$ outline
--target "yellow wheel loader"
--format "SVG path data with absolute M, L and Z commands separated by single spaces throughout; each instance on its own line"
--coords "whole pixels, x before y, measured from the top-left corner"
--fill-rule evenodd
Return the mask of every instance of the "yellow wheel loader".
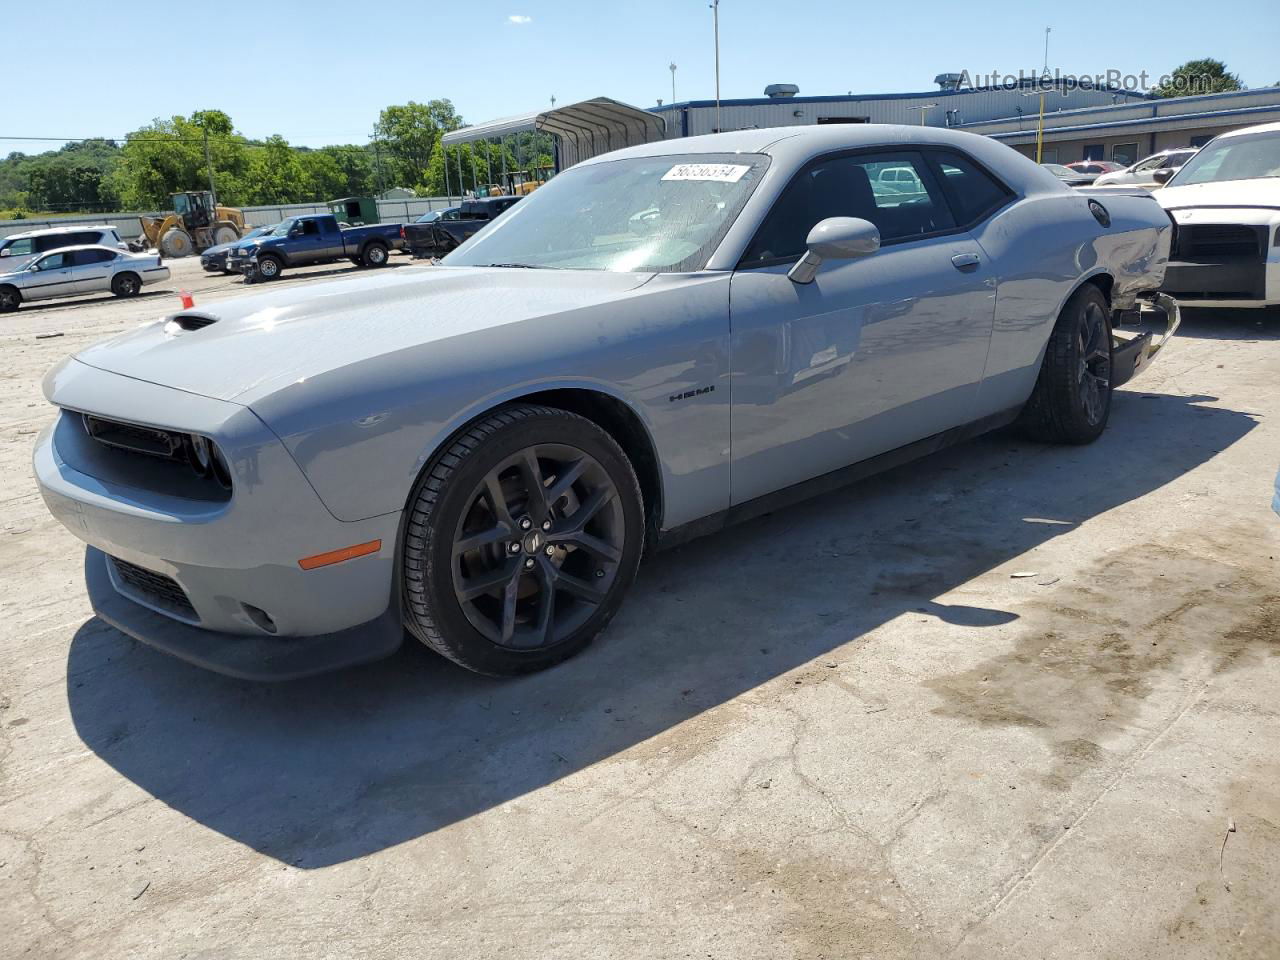
M 177 258 L 201 252 L 209 247 L 238 240 L 246 231 L 243 214 L 239 209 L 214 205 L 212 194 L 206 190 L 172 195 L 173 213 L 140 217 L 141 227 L 148 246 L 157 248 L 164 257 Z

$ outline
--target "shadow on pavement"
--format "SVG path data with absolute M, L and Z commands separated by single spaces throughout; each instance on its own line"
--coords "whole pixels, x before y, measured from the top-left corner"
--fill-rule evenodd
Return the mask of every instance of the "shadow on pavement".
M 75 728 L 91 750 L 145 791 L 209 828 L 281 861 L 312 869 L 357 858 L 417 837 L 512 800 L 635 746 L 794 668 L 801 667 L 904 613 L 919 611 L 977 631 L 1018 618 L 1013 612 L 940 602 L 934 598 L 1100 514 L 1159 489 L 1234 444 L 1256 424 L 1248 414 L 1201 405 L 1214 399 L 1120 392 L 1106 436 L 1087 448 L 1044 447 L 999 433 L 659 556 L 647 563 L 621 614 L 603 638 L 583 655 L 545 674 L 500 682 L 470 675 L 411 643 L 390 660 L 341 673 L 278 686 L 251 685 L 208 674 L 139 645 L 94 619 L 83 625 L 71 642 L 67 692 Z M 841 656 L 862 656 L 855 646 Z
M 1248 308 L 1234 309 L 1182 308 L 1182 321 L 1176 336 L 1194 339 L 1237 340 L 1280 340 L 1280 308 Z

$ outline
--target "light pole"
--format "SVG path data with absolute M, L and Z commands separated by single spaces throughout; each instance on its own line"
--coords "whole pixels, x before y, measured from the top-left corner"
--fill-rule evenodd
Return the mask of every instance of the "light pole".
M 1048 61 L 1049 35 L 1051 31 L 1051 26 L 1046 26 L 1045 31 L 1044 65 L 1043 74 L 1048 75 L 1049 73 Z
M 676 75 L 677 65 L 672 61 L 669 65 L 669 69 L 671 73 L 671 81 L 672 89 L 671 102 L 672 104 L 676 103 Z
M 719 39 L 718 30 L 718 6 L 719 0 L 714 0 L 710 5 L 713 11 L 714 42 L 715 54 L 715 90 L 716 112 L 716 132 L 721 132 L 720 97 Z
M 1039 96 L 1039 110 L 1038 114 L 1035 159 L 1037 163 L 1042 163 L 1043 145 L 1043 126 L 1045 106 L 1045 94 L 1044 83 L 1048 82 L 1048 78 L 1040 78 L 1037 82 L 1038 91 L 1022 92 L 1022 96 Z M 1021 112 L 1018 119 L 1021 123 Z

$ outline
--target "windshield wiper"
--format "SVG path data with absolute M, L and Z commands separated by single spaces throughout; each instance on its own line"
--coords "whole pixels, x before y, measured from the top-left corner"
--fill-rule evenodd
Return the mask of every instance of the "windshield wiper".
M 494 263 L 484 264 L 485 267 L 504 268 L 541 269 L 555 269 L 544 265 L 541 265 L 513 262 L 503 262 L 499 263 Z

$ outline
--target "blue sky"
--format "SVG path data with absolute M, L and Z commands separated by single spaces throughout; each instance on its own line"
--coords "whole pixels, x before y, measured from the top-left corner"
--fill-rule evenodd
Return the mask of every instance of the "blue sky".
M 240 131 L 254 138 L 279 133 L 295 144 L 363 142 L 384 105 L 448 96 L 469 123 L 545 106 L 553 94 L 561 104 L 602 94 L 645 107 L 672 96 L 668 63 L 675 61 L 678 100 L 713 97 L 712 20 L 707 0 L 653 0 L 647 3 L 506 0 L 468 5 L 417 0 L 375 4 L 290 0 L 267 3 L 40 3 L 6 3 L 4 73 L 9 80 L 0 115 L 0 136 L 119 136 L 155 118 L 211 107 L 229 112 Z M 804 94 L 928 91 L 937 72 L 1034 69 L 1043 61 L 1043 27 L 1051 24 L 1050 66 L 1078 74 L 1115 69 L 1158 76 L 1190 58 L 1222 58 L 1248 87 L 1280 82 L 1280 5 L 1273 0 L 1239 0 L 1215 5 L 1196 0 L 1038 5 L 935 2 L 856 4 L 843 0 L 721 0 L 721 89 L 723 98 L 759 96 L 768 82 L 797 83 Z M 208 51 L 208 69 L 181 70 L 183 50 Z M 0 152 L 46 150 L 50 145 L 0 140 Z M 12 82 L 23 74 L 39 78 L 39 83 Z M 141 67 L 162 64 L 152 75 Z

